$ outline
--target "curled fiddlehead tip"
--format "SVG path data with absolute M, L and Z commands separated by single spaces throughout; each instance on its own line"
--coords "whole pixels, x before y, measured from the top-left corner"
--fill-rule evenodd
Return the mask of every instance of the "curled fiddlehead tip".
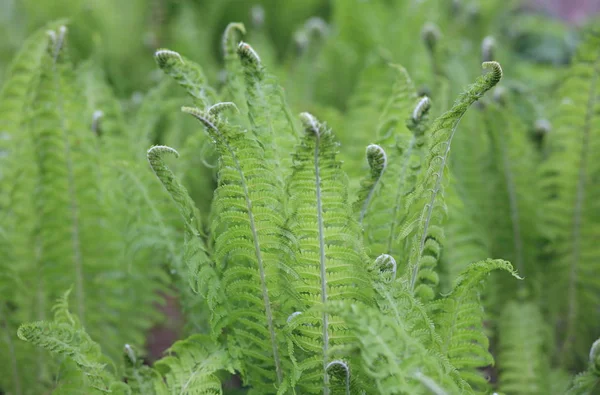
M 208 115 L 215 117 L 217 116 L 224 111 L 231 109 L 237 111 L 235 112 L 239 113 L 239 110 L 235 103 L 231 102 L 221 102 L 213 105 L 208 108 L 207 111 Z
M 372 144 L 366 147 L 366 152 L 367 160 L 370 168 L 372 172 L 376 174 L 380 174 L 386 169 L 387 165 L 387 156 L 384 150 L 380 145 Z
M 263 26 L 265 19 L 265 12 L 264 8 L 260 5 L 255 5 L 251 8 L 250 12 L 252 23 L 256 28 Z
M 482 61 L 484 62 L 491 61 L 493 60 L 495 56 L 494 55 L 496 46 L 496 42 L 494 38 L 491 36 L 486 36 L 482 41 L 481 47 Z
M 397 264 L 395 260 L 391 255 L 387 254 L 382 254 L 376 258 L 374 263 L 375 267 L 381 272 L 387 272 L 391 267 L 391 275 L 392 273 L 391 281 L 395 280 L 397 271 Z
M 485 69 L 492 69 L 490 73 L 491 74 L 491 78 L 490 82 L 492 86 L 496 84 L 500 81 L 503 76 L 503 71 L 499 63 L 495 61 L 487 61 L 482 63 L 482 67 Z
M 183 59 L 178 52 L 167 49 L 160 49 L 155 52 L 154 56 L 157 63 L 160 68 L 163 68 L 169 65 L 170 62 L 174 61 L 184 63 Z
M 147 152 L 147 156 L 151 163 L 152 165 L 153 160 L 158 158 L 164 153 L 169 153 L 173 155 L 174 155 L 177 159 L 180 155 L 177 150 L 168 146 L 162 145 L 155 145 L 157 146 L 152 146 Z
M 226 55 L 228 53 L 229 43 L 233 43 L 233 46 L 238 41 L 237 34 L 244 35 L 246 34 L 246 30 L 243 23 L 233 22 L 228 24 L 223 34 L 222 39 L 222 45 L 223 51 Z
M 52 54 L 55 62 L 64 44 L 65 39 L 67 31 L 67 27 L 65 25 L 61 25 L 58 29 L 58 34 L 56 31 L 50 30 L 47 31 L 47 34 L 50 39 L 52 46 Z
M 102 118 L 104 115 L 103 111 L 99 110 L 95 110 L 92 116 L 92 123 L 91 128 L 92 132 L 96 135 L 100 135 L 100 122 Z
M 421 36 L 426 46 L 430 51 L 434 51 L 437 43 L 441 37 L 441 33 L 437 25 L 431 22 L 427 22 L 423 27 L 421 32 Z
M 256 51 L 247 43 L 241 41 L 238 45 L 238 53 L 241 59 L 249 62 L 257 66 L 261 64 L 260 58 Z
M 187 107 L 185 106 L 181 108 L 182 113 L 183 112 L 191 115 L 201 122 L 205 127 L 215 132 L 217 129 L 216 125 L 212 122 L 215 120 L 211 117 L 211 114 L 207 114 L 203 113 L 200 109 L 193 107 Z
M 421 120 L 423 117 L 429 110 L 431 106 L 431 101 L 428 96 L 423 96 L 419 101 L 415 107 L 412 113 L 412 117 L 413 121 L 417 122 Z
M 329 34 L 329 27 L 323 19 L 319 17 L 310 17 L 305 23 L 302 28 L 297 31 L 294 35 L 294 40 L 297 46 L 301 50 L 307 48 L 313 38 L 324 37 Z
M 286 321 L 288 324 L 296 317 L 302 314 L 302 312 L 301 311 L 297 311 L 289 315 Z
M 300 119 L 307 133 L 313 133 L 318 136 L 320 135 L 320 124 L 316 118 L 311 114 L 307 112 L 304 112 L 300 114 Z
M 345 378 L 346 394 L 350 394 L 350 376 L 351 374 L 349 365 L 344 361 L 342 360 L 333 360 L 326 365 L 325 369 L 328 375 L 330 370 L 330 369 L 335 367 L 343 369 L 345 374 Z

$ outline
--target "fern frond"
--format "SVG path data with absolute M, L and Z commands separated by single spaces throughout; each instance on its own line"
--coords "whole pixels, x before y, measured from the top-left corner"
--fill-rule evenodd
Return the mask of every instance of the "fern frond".
M 430 394 L 433 388 L 442 394 L 471 393 L 454 379 L 455 373 L 448 362 L 432 353 L 416 339 L 412 337 L 402 324 L 375 309 L 364 306 L 359 303 L 335 303 L 329 305 L 328 310 L 331 314 L 341 317 L 350 332 L 356 336 L 352 344 L 359 350 L 361 362 L 361 367 L 375 382 L 378 394 Z
M 291 158 L 287 153 L 292 151 L 298 137 L 295 130 L 293 120 L 282 89 L 273 76 L 267 73 L 256 51 L 248 43 L 240 42 L 238 52 L 244 72 L 244 79 L 246 86 L 246 99 L 252 134 L 265 146 L 265 158 L 273 163 L 270 165 L 279 170 L 275 174 L 282 182 L 291 167 Z
M 194 104 L 203 108 L 216 102 L 216 94 L 213 89 L 209 86 L 206 78 L 200 66 L 176 52 L 168 49 L 160 49 L 155 52 L 155 59 L 159 67 L 168 75 L 172 78 L 190 94 L 194 99 Z
M 75 317 L 69 313 L 67 299 L 70 291 L 67 291 L 55 306 L 55 320 L 51 322 L 41 321 L 22 325 L 19 329 L 17 334 L 20 339 L 31 343 L 52 353 L 72 360 L 85 375 L 91 391 L 108 393 L 116 382 L 114 376 L 105 369 L 106 359 L 102 354 L 99 345 L 92 340 Z
M 559 352 L 562 368 L 569 368 L 574 360 L 582 359 L 588 344 L 597 336 L 599 318 L 597 296 L 600 291 L 600 283 L 596 274 L 599 270 L 600 252 L 597 241 L 598 230 L 598 200 L 600 196 L 600 184 L 596 181 L 600 170 L 600 162 L 595 154 L 600 148 L 600 37 L 600 32 L 596 29 L 583 41 L 573 64 L 567 72 L 557 93 L 560 103 L 552 120 L 553 129 L 548 138 L 548 156 L 541 173 L 541 183 L 545 201 L 544 212 L 544 232 L 547 239 L 552 242 L 550 253 L 554 256 L 555 262 L 552 266 L 555 280 L 549 286 L 553 319 L 562 323 L 558 335 L 561 346 Z
M 514 394 L 532 395 L 536 394 L 550 393 L 547 379 L 551 373 L 548 363 L 547 347 L 550 333 L 537 306 L 529 301 L 525 303 L 513 301 L 505 306 L 498 322 L 499 343 L 498 348 L 497 364 L 499 371 L 499 390 L 507 395 Z
M 215 204 L 213 211 L 212 233 L 215 237 L 214 244 L 216 265 L 222 273 L 222 287 L 228 293 L 225 301 L 229 312 L 216 327 L 230 325 L 235 335 L 228 338 L 236 353 L 244 356 L 244 378 L 256 388 L 267 392 L 283 384 L 286 359 L 282 357 L 283 333 L 277 329 L 287 316 L 288 291 L 282 288 L 282 282 L 290 273 L 289 262 L 293 261 L 293 235 L 286 229 L 283 204 L 285 190 L 277 177 L 272 177 L 276 170 L 262 145 L 249 134 L 221 119 L 193 108 L 183 108 L 184 112 L 189 113 L 202 123 L 208 133 L 215 142 L 219 157 L 218 187 L 215 192 Z
M 358 194 L 357 202 L 355 203 L 356 209 L 360 210 L 359 219 L 359 223 L 362 223 L 371 201 L 387 165 L 387 157 L 385 151 L 379 145 L 373 144 L 367 146 L 366 152 L 367 160 L 370 170 L 370 175 L 361 182 L 361 188 Z
M 480 299 L 480 295 L 485 284 L 484 280 L 491 271 L 502 270 L 509 272 L 513 277 L 520 278 L 508 261 L 487 259 L 470 265 L 457 279 L 452 293 L 444 298 L 431 302 L 429 306 L 434 322 L 442 341 L 441 353 L 449 359 L 453 366 L 459 370 L 461 377 L 471 384 L 474 389 L 485 389 L 487 385 L 486 379 L 481 376 L 477 369 L 493 364 L 493 358 L 488 349 L 489 341 L 484 332 L 483 325 L 483 318 L 484 314 Z
M 411 289 L 426 299 L 431 299 L 434 294 L 430 287 L 437 283 L 437 276 L 433 270 L 440 253 L 434 252 L 439 249 L 439 245 L 443 236 L 442 229 L 438 226 L 445 215 L 445 205 L 443 201 L 443 176 L 447 165 L 452 139 L 460 121 L 470 105 L 479 99 L 490 89 L 499 82 L 502 76 L 502 70 L 499 64 L 495 62 L 486 62 L 482 66 L 493 70 L 478 79 L 464 93 L 460 95 L 453 107 L 447 112 L 435 120 L 430 132 L 427 154 L 425 161 L 427 167 L 417 183 L 408 207 L 418 207 L 408 223 L 408 229 L 416 225 L 414 240 L 411 251 L 407 276 Z M 402 233 L 407 234 L 412 233 L 405 229 Z M 431 251 L 425 256 L 426 249 Z
M 206 297 L 210 307 L 220 298 L 218 294 L 219 290 L 218 280 L 203 237 L 203 230 L 199 213 L 184 187 L 178 180 L 162 159 L 162 155 L 167 153 L 179 156 L 178 151 L 166 146 L 154 146 L 148 150 L 147 155 L 150 166 L 175 203 L 179 212 L 185 223 L 185 240 L 184 261 L 188 270 L 188 281 L 192 289 Z
M 294 287 L 302 299 L 302 314 L 291 321 L 290 330 L 295 333 L 293 341 L 315 357 L 305 359 L 299 358 L 304 380 L 299 381 L 303 390 L 312 393 L 328 391 L 328 379 L 326 368 L 331 359 L 329 348 L 343 343 L 345 339 L 337 318 L 329 316 L 321 307 L 330 301 L 353 300 L 368 301 L 371 297 L 366 269 L 366 257 L 360 244 L 358 225 L 353 218 L 347 196 L 347 179 L 337 158 L 337 144 L 331 131 L 310 114 L 302 112 L 301 117 L 305 130 L 305 135 L 294 155 L 295 166 L 288 188 L 292 210 L 291 229 L 298 239 L 299 254 L 295 268 L 300 276 Z
M 155 363 L 154 368 L 162 377 L 156 378 L 154 383 L 157 394 L 205 395 L 222 394 L 221 382 L 217 374 L 220 371 L 234 372 L 229 355 L 222 349 L 217 346 L 210 337 L 202 335 L 193 335 L 187 339 L 177 342 L 167 350 L 168 355 Z

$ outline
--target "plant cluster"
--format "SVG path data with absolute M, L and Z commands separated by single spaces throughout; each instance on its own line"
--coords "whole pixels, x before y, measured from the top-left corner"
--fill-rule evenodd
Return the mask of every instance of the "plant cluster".
M 155 50 L 154 60 L 164 75 L 144 96 L 122 101 L 108 81 L 116 76 L 102 66 L 102 53 L 78 63 L 71 60 L 68 23 L 59 19 L 33 34 L 10 63 L 0 95 L 0 328 L 2 332 L 0 390 L 8 394 L 217 394 L 224 393 L 273 394 L 593 394 L 600 390 L 600 247 L 600 186 L 600 31 L 584 28 L 573 57 L 545 59 L 497 44 L 511 37 L 498 24 L 503 2 L 370 1 L 333 1 L 330 22 L 311 17 L 292 35 L 297 47 L 289 61 L 282 61 L 264 29 L 264 8 L 253 8 L 251 30 L 241 23 L 228 23 L 219 42 L 224 61 L 220 74 L 213 59 L 204 67 L 170 48 Z M 157 308 L 165 294 L 178 297 L 186 323 L 182 336 L 157 362 L 144 362 L 146 332 L 164 319 Z M 227 389 L 231 376 L 241 377 L 243 388 Z M 186 91 L 188 106 L 176 92 L 174 84 Z M 396 24 L 398 14 L 411 23 Z

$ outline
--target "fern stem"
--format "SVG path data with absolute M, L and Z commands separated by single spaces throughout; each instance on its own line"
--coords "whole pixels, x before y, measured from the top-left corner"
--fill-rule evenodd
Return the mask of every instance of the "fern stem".
M 320 265 L 321 289 L 321 300 L 323 305 L 325 306 L 327 299 L 327 286 L 325 260 L 325 249 L 324 230 L 322 208 L 319 161 L 319 152 L 320 136 L 318 128 L 314 129 L 316 136 L 314 159 L 315 167 L 315 180 L 317 207 L 318 233 L 319 231 Z M 328 323 L 328 314 L 324 310 L 323 315 L 323 359 L 324 381 L 324 395 L 329 395 L 329 383 L 327 371 L 328 362 L 327 359 L 327 355 L 329 346 Z
M 589 151 L 590 137 L 594 112 L 597 85 L 600 72 L 600 54 L 594 62 L 594 69 L 593 76 L 591 81 L 582 137 L 581 160 L 579 170 L 574 211 L 574 216 L 572 234 L 572 257 L 569 274 L 568 299 L 567 327 L 561 354 L 561 365 L 564 365 L 565 361 L 568 356 L 569 352 L 568 348 L 574 339 L 574 334 L 577 315 L 577 283 L 578 267 L 581 256 L 581 229 L 583 218 L 583 209 L 585 201 L 585 192 Z
M 22 387 L 16 355 L 14 344 L 11 334 L 14 334 L 14 331 L 9 331 L 8 324 L 4 310 L 4 304 L 0 304 L 0 322 L 1 322 L 8 350 L 12 377 L 13 377 L 14 389 L 14 395 L 22 395 Z

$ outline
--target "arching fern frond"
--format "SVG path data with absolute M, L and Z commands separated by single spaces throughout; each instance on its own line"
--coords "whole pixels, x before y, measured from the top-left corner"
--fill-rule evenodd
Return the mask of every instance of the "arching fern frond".
M 107 359 L 103 356 L 99 345 L 92 340 L 82 327 L 77 317 L 73 316 L 68 310 L 68 302 L 69 290 L 59 300 L 55 308 L 55 319 L 51 322 L 41 321 L 22 325 L 18 331 L 19 338 L 44 349 L 56 355 L 71 359 L 86 376 L 85 383 L 89 388 L 90 393 L 109 393 L 113 387 L 122 387 L 122 383 L 118 383 L 114 376 L 105 368 Z
M 471 104 L 481 98 L 485 93 L 499 82 L 502 77 L 502 70 L 499 64 L 495 62 L 485 62 L 482 66 L 493 70 L 477 79 L 464 93 L 460 95 L 453 107 L 434 121 L 430 132 L 427 153 L 425 160 L 426 166 L 411 195 L 409 206 L 412 213 L 408 225 L 401 233 L 405 235 L 411 234 L 414 226 L 414 239 L 412 243 L 408 269 L 406 274 L 408 282 L 412 290 L 426 300 L 433 298 L 434 292 L 431 288 L 437 284 L 437 274 L 433 271 L 439 257 L 439 246 L 443 238 L 443 232 L 440 226 L 442 220 L 445 216 L 445 205 L 443 201 L 443 179 L 450 151 L 452 139 L 460 121 Z
M 493 358 L 488 349 L 489 341 L 484 332 L 483 325 L 484 312 L 480 299 L 480 295 L 485 284 L 484 280 L 491 271 L 498 270 L 505 270 L 515 277 L 520 278 L 508 261 L 487 259 L 470 265 L 457 279 L 452 293 L 444 298 L 433 301 L 429 305 L 434 323 L 441 338 L 441 353 L 449 359 L 453 366 L 459 370 L 461 377 L 470 383 L 475 390 L 485 390 L 487 383 L 486 379 L 481 376 L 477 369 L 493 364 Z

